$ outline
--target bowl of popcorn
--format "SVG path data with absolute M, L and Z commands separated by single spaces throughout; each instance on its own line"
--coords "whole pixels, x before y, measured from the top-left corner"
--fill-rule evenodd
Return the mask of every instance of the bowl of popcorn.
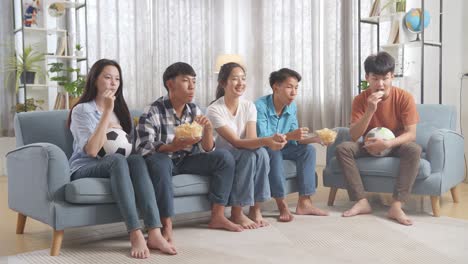
M 185 123 L 176 127 L 175 130 L 175 136 L 178 138 L 186 138 L 193 137 L 191 138 L 201 137 L 202 135 L 202 129 L 203 127 L 195 121 L 192 123 Z
M 337 132 L 331 129 L 325 128 L 324 129 L 318 130 L 315 131 L 315 134 L 317 134 L 323 143 L 327 145 L 332 143 L 335 141 L 337 134 Z

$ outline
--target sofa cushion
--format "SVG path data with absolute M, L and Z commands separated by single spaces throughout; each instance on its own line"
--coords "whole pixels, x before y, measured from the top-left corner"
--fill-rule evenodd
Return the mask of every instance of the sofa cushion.
M 71 203 L 88 204 L 115 203 L 114 199 L 112 195 L 109 178 L 84 178 L 70 182 L 66 185 L 65 194 L 66 201 Z M 173 176 L 174 197 L 194 195 L 203 195 L 208 194 L 209 186 L 209 177 L 189 174 L 182 174 Z
M 371 157 L 366 157 L 362 158 L 357 158 L 357 165 L 362 176 L 389 177 L 396 178 L 399 172 L 400 159 L 395 157 L 383 157 L 379 158 Z M 420 159 L 420 165 L 418 174 L 416 179 L 426 179 L 431 173 L 431 167 L 429 162 L 424 159 Z M 341 174 L 341 168 L 335 156 L 330 161 L 330 165 L 331 171 L 335 174 Z
M 110 182 L 108 178 L 83 178 L 71 182 L 66 185 L 65 194 L 65 200 L 71 203 L 88 204 L 114 203 L 114 201 L 111 190 Z
M 108 178 L 84 178 L 70 182 L 66 185 L 65 194 L 66 201 L 71 203 L 86 204 L 115 203 L 111 191 L 110 182 Z M 173 176 L 173 183 L 174 197 L 197 195 L 207 195 L 209 191 L 209 186 L 210 176 L 205 176 L 190 174 L 181 174 Z M 284 160 L 284 167 L 286 179 L 294 178 L 296 175 L 296 169 L 295 162 L 287 160 Z
M 176 197 L 180 196 L 199 195 L 208 194 L 210 177 L 206 176 L 197 175 L 191 174 L 181 174 L 173 176 L 173 180 L 174 196 Z

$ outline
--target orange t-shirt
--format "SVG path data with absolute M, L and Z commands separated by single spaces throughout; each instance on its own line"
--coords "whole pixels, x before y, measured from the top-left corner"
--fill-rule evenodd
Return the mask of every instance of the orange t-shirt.
M 419 117 L 413 97 L 410 93 L 397 87 L 392 87 L 388 97 L 378 103 L 376 111 L 372 117 L 370 122 L 364 134 L 365 136 L 370 129 L 377 127 L 385 127 L 389 129 L 397 136 L 402 134 L 405 126 L 413 125 L 418 123 Z M 364 114 L 367 108 L 367 99 L 371 94 L 371 90 L 369 89 L 356 96 L 353 101 L 351 123 L 357 122 Z

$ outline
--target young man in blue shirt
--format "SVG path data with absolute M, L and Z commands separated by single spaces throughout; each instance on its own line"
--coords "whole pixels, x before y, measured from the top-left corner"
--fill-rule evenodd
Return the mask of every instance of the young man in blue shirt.
M 267 148 L 270 158 L 270 171 L 269 175 L 271 194 L 275 199 L 280 212 L 279 221 L 286 222 L 292 221 L 293 217 L 285 200 L 285 185 L 286 177 L 284 174 L 283 159 L 295 161 L 297 169 L 297 178 L 299 190 L 299 197 L 296 209 L 296 214 L 303 215 L 312 215 L 325 216 L 329 213 L 314 206 L 310 197 L 315 193 L 315 181 L 316 149 L 308 143 L 321 143 L 320 137 L 308 137 L 309 128 L 305 127 L 299 128 L 297 117 L 297 107 L 294 101 L 297 94 L 298 84 L 301 79 L 301 75 L 292 69 L 283 68 L 278 71 L 272 72 L 269 79 L 273 94 L 268 95 L 257 99 L 255 103 L 257 110 L 257 131 L 258 137 L 266 137 L 271 136 L 277 133 L 285 135 L 288 142 L 283 149 L 275 151 Z

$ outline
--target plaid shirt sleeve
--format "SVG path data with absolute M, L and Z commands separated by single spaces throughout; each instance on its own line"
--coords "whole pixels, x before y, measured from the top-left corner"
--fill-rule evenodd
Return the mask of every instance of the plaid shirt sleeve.
M 156 152 L 165 142 L 162 141 L 161 136 L 161 127 L 158 108 L 154 106 L 152 106 L 140 116 L 138 123 L 136 127 L 136 139 L 135 148 L 137 152 L 142 155 L 150 154 Z

